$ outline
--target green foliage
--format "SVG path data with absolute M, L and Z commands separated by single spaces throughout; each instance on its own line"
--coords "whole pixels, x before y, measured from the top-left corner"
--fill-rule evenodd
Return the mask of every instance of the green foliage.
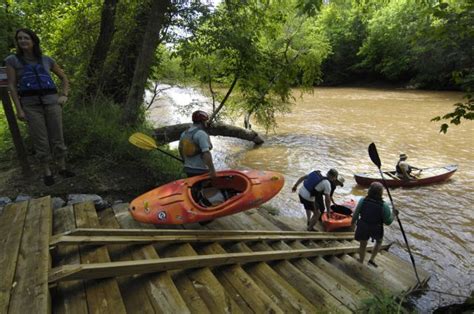
M 355 77 L 363 75 L 365 73 L 354 66 L 362 61 L 358 52 L 366 36 L 367 30 L 367 20 L 370 15 L 370 6 L 364 5 L 359 2 L 349 1 L 340 3 L 331 1 L 328 5 L 323 6 L 322 10 L 317 22 L 318 31 L 322 33 L 326 37 L 330 44 L 331 52 L 329 56 L 323 63 L 324 80 L 325 84 L 333 84 L 349 82 Z
M 19 28 L 20 23 L 18 14 L 15 12 L 15 8 L 7 1 L 0 5 L 0 24 L 2 25 L 0 29 L 0 60 L 3 60 L 8 55 L 14 51 L 15 44 L 13 37 L 17 28 Z
M 275 125 L 275 113 L 289 111 L 289 106 L 291 87 L 295 85 L 309 87 L 321 77 L 321 63 L 328 53 L 328 43 L 316 32 L 315 19 L 301 13 L 297 7 L 298 1 L 278 1 L 272 2 L 248 1 L 243 4 L 239 1 L 227 1 L 220 5 L 214 14 L 194 32 L 194 34 L 182 42 L 179 51 L 185 66 L 189 67 L 203 84 L 219 83 L 234 87 L 233 82 L 237 82 L 237 91 L 243 101 L 233 102 L 234 109 L 240 109 L 242 113 L 255 115 L 257 122 L 268 128 Z
M 361 308 L 356 311 L 356 313 L 377 314 L 385 314 L 398 313 L 405 312 L 405 309 L 401 306 L 400 301 L 398 301 L 396 297 L 389 295 L 391 294 L 382 293 L 381 295 L 375 296 L 372 298 L 363 300 Z
M 469 120 L 474 120 L 474 99 L 472 94 L 468 94 L 465 96 L 466 100 L 464 103 L 458 103 L 454 104 L 455 110 L 441 117 L 437 116 L 430 121 L 434 121 L 449 120 L 449 124 L 459 125 L 462 119 Z M 440 132 L 446 133 L 449 127 L 448 123 L 443 123 L 440 128 Z
M 392 1 L 379 10 L 375 11 L 368 24 L 368 32 L 367 37 L 360 49 L 359 54 L 364 60 L 358 66 L 371 69 L 392 81 L 399 81 L 413 76 L 412 66 L 416 59 L 414 57 L 411 49 L 412 39 L 416 32 L 422 27 L 424 23 L 429 23 L 428 19 L 420 18 L 419 14 L 424 8 L 422 2 L 410 1 Z
M 165 177 L 171 178 L 170 173 L 174 176 L 181 171 L 182 164 L 175 162 L 170 162 L 170 158 L 158 153 L 141 150 L 129 143 L 128 138 L 131 134 L 137 131 L 149 134 L 152 134 L 152 127 L 144 125 L 139 129 L 127 127 L 121 124 L 120 120 L 122 112 L 121 107 L 106 99 L 99 99 L 91 106 L 66 107 L 64 118 L 65 138 L 68 144 L 71 161 L 81 159 L 100 160 L 105 161 L 109 164 L 114 164 L 127 163 L 131 164 L 136 163 L 138 168 L 147 168 L 157 175 L 161 174 Z

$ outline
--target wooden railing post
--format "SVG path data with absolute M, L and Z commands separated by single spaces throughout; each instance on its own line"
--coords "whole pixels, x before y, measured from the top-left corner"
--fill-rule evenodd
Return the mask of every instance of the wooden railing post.
M 4 111 L 12 137 L 20 164 L 24 175 L 31 176 L 31 169 L 27 159 L 27 155 L 25 147 L 23 143 L 18 125 L 16 120 L 15 115 L 9 95 L 7 88 L 5 68 L 0 66 L 0 93 Z

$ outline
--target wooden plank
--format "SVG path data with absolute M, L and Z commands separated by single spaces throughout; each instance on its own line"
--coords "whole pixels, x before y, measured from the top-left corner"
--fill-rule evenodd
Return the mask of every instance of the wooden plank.
M 320 285 L 324 289 L 331 295 L 344 305 L 353 311 L 356 311 L 359 301 L 357 297 L 351 290 L 346 288 L 343 283 L 339 282 L 334 278 L 327 274 L 321 269 L 307 259 L 299 259 L 292 262 L 295 266 L 309 278 Z M 288 245 L 282 242 L 272 244 L 273 249 L 283 250 L 292 249 Z
M 121 296 L 117 281 L 113 278 L 109 278 L 98 281 L 85 281 L 86 294 L 89 312 L 94 313 L 126 313 L 126 309 Z M 76 218 L 76 223 L 78 227 L 99 227 L 99 224 L 93 202 L 79 203 L 74 205 L 74 209 Z M 106 247 L 91 248 L 80 247 L 81 264 L 98 263 L 104 263 L 111 262 Z M 82 267 L 80 266 L 68 265 L 63 267 Z
M 264 208 L 262 207 L 257 209 L 260 215 L 269 221 L 281 230 L 283 230 L 287 232 L 294 232 L 292 228 L 280 220 L 276 217 L 268 213 L 268 211 Z
M 191 281 L 184 272 L 173 277 L 171 272 L 167 272 L 172 279 L 173 283 L 181 294 L 181 295 L 187 306 L 192 313 L 201 313 L 205 314 L 210 312 L 205 303 L 202 299 Z M 122 227 L 137 230 L 142 228 L 148 230 L 142 230 L 145 231 L 156 232 L 155 226 L 151 224 L 146 224 L 140 223 L 132 219 L 125 204 L 114 205 L 113 208 L 116 218 Z
M 179 269 L 188 269 L 220 266 L 238 263 L 242 264 L 255 262 L 304 258 L 316 256 L 335 255 L 339 255 L 347 253 L 354 253 L 359 247 L 350 246 L 348 247 L 326 248 L 267 252 L 217 254 L 202 256 L 192 256 L 165 258 L 157 260 L 151 260 L 120 262 L 111 262 L 107 260 L 96 262 L 91 258 L 84 260 L 82 265 L 70 265 L 58 267 L 52 270 L 50 277 L 50 283 L 66 280 L 107 278 L 119 276 L 157 272 Z
M 245 270 L 265 293 L 286 313 L 298 312 L 296 313 L 317 313 L 317 308 L 312 303 L 303 296 L 292 286 L 277 273 L 266 263 L 260 263 L 250 264 L 244 268 Z M 234 252 L 253 252 L 245 243 L 239 243 L 229 248 Z
M 257 229 L 262 229 L 274 231 L 279 230 L 277 226 L 276 226 L 268 220 L 263 217 L 257 210 L 253 209 L 245 212 L 247 216 L 248 216 L 256 223 L 254 224 L 258 226 L 261 228 L 254 228 Z
M 11 296 L 11 290 L 14 285 L 14 276 L 19 253 L 21 240 L 24 228 L 25 219 L 28 206 L 28 201 L 13 203 L 9 204 L 4 208 L 3 213 L 0 218 L 0 234 L 2 235 L 0 239 L 0 313 L 7 313 L 9 303 Z
M 78 314 L 87 314 L 88 312 L 84 283 L 80 280 L 74 281 L 60 282 L 54 290 L 53 301 L 53 313 Z M 53 212 L 53 233 L 61 233 L 76 228 L 73 206 L 71 205 L 62 208 L 54 209 Z M 60 266 L 61 265 L 80 264 L 79 245 L 77 245 L 59 247 L 55 250 L 54 259 L 54 265 Z
M 283 311 L 265 294 L 245 271 L 244 271 L 240 265 L 233 265 L 224 268 L 221 273 L 225 278 L 235 289 L 241 297 L 249 306 L 253 312 L 258 313 L 268 312 L 277 313 L 283 313 Z M 205 254 L 226 254 L 227 252 L 218 244 L 214 243 L 203 248 L 199 251 Z
M 416 279 L 415 273 L 413 269 L 413 267 L 410 261 L 405 260 L 398 256 L 390 252 L 386 251 L 381 251 L 382 255 L 387 257 L 399 268 L 404 269 L 404 270 L 410 277 L 414 277 Z M 420 280 L 423 286 L 430 278 L 430 273 L 423 269 L 418 265 L 417 266 L 417 271 L 419 275 Z
M 164 272 L 144 277 L 123 277 L 117 278 L 124 301 L 127 309 L 127 313 L 146 313 L 145 308 L 149 308 L 151 313 L 169 313 L 173 312 L 180 313 L 190 313 L 190 312 L 180 294 L 176 288 L 168 272 Z M 108 248 L 109 252 L 111 256 L 118 256 L 119 260 L 129 260 L 158 259 L 159 257 L 152 245 L 147 245 L 142 247 L 120 246 L 115 245 Z M 120 226 L 111 208 L 107 208 L 99 213 L 99 218 L 102 226 L 108 228 L 116 228 Z
M 341 236 L 337 235 L 321 235 L 316 235 L 267 235 L 217 236 L 201 235 L 195 236 L 191 235 L 183 236 L 73 236 L 65 235 L 55 236 L 50 242 L 50 246 L 61 245 L 75 245 L 79 244 L 84 245 L 95 245 L 122 244 L 141 244 L 160 243 L 164 244 L 187 243 L 241 242 L 274 241 L 286 241 L 309 240 L 319 241 L 326 240 L 336 240 L 351 239 L 352 235 Z
M 319 283 L 315 282 L 309 277 L 307 276 L 291 263 L 286 260 L 284 260 L 269 264 L 277 273 L 287 281 L 307 299 L 317 303 L 317 308 L 323 312 L 329 312 L 337 308 L 339 313 L 351 313 L 351 311 L 324 289 Z M 258 243 L 251 247 L 255 253 L 262 251 L 272 251 L 273 249 L 265 243 Z
M 360 302 L 360 300 L 367 299 L 374 297 L 365 287 L 343 272 L 329 263 L 322 257 L 316 257 L 308 259 L 325 273 L 332 277 L 337 287 L 343 287 L 351 293 L 355 296 L 354 298 Z M 289 245 L 294 249 L 301 249 L 308 248 L 299 242 L 294 242 Z
M 181 286 L 187 287 L 191 284 L 194 289 L 198 292 L 200 298 L 204 301 L 206 306 L 211 313 L 220 313 L 224 312 L 229 313 L 242 313 L 242 311 L 237 304 L 220 283 L 208 267 L 201 268 L 196 270 L 186 270 L 178 265 L 178 267 L 173 267 L 173 269 L 181 269 L 172 273 L 176 284 Z M 165 258 L 163 260 L 183 259 L 184 260 L 191 259 L 191 260 L 200 258 L 190 244 L 179 244 L 168 247 L 164 254 Z
M 51 263 L 48 246 L 52 225 L 51 198 L 48 196 L 38 199 L 30 200 L 26 216 L 14 280 L 16 284 L 11 297 L 9 308 L 9 313 L 49 313 L 51 310 L 51 302 L 48 285 L 48 273 Z
M 318 232 L 296 231 L 281 231 L 277 230 L 273 231 L 263 230 L 195 230 L 173 229 L 155 229 L 155 226 L 150 224 L 140 224 L 134 221 L 133 222 L 134 229 L 112 229 L 90 228 L 78 228 L 62 234 L 62 235 L 87 236 L 171 236 L 175 235 L 212 236 L 216 237 L 220 236 L 259 235 L 275 235 L 300 236 L 323 235 L 347 238 L 349 236 L 354 236 L 354 232 Z M 117 220 L 118 219 L 125 216 L 122 212 L 118 217 L 116 213 Z M 151 228 L 153 229 L 136 229 L 139 228 Z M 209 228 L 214 229 L 212 223 Z
M 389 282 L 395 292 L 396 295 L 410 290 L 400 279 L 397 275 L 390 272 L 390 270 L 385 267 L 368 267 L 368 271 L 369 270 L 385 280 L 385 281 Z M 346 260 L 350 259 L 352 263 L 359 263 L 358 258 L 360 256 L 353 254 L 347 254 L 347 256 L 343 256 Z M 341 241 L 339 245 L 347 245 L 352 242 L 346 241 Z M 397 292 L 396 287 L 400 290 Z M 380 263 L 384 263 L 381 260 Z M 368 257 L 367 260 L 368 262 Z

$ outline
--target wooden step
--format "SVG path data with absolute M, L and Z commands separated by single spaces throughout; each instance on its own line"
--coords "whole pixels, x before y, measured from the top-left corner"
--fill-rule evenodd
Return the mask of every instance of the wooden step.
M 312 240 L 314 241 L 341 240 L 352 236 L 328 235 L 319 234 L 301 235 L 256 235 L 230 236 L 220 235 L 217 233 L 213 235 L 197 235 L 175 236 L 83 236 L 59 235 L 52 238 L 50 242 L 50 246 L 63 245 L 89 245 L 128 244 L 132 245 L 137 244 L 149 244 L 153 243 L 168 244 L 186 243 L 241 242 L 257 242 L 264 241 L 268 242 L 281 241 Z
M 52 221 L 51 200 L 48 196 L 29 201 L 25 222 L 23 226 L 23 233 L 21 237 L 21 242 L 17 260 L 13 287 L 8 310 L 9 313 L 49 313 L 51 310 L 51 301 L 48 284 L 45 280 L 48 275 L 49 268 L 51 267 L 51 261 L 49 251 L 47 245 L 50 239 L 52 230 Z
M 242 268 L 240 265 L 232 265 L 230 266 L 220 268 L 218 279 L 222 278 L 232 286 L 234 290 L 238 293 L 239 299 L 243 300 L 253 312 L 258 313 L 270 312 L 275 313 L 284 313 L 273 300 L 263 292 L 247 273 Z M 198 252 L 202 254 L 225 254 L 227 253 L 217 242 L 198 249 Z
M 7 313 L 12 295 L 15 291 L 15 287 L 17 284 L 15 280 L 15 273 L 18 260 L 27 211 L 28 211 L 28 201 L 22 201 L 24 202 L 11 203 L 6 206 L 0 216 L 0 232 L 1 236 L 0 249 L 0 313 Z
M 357 310 L 358 304 L 358 297 L 349 289 L 344 285 L 344 282 L 339 282 L 334 278 L 327 274 L 314 264 L 307 259 L 299 259 L 291 262 L 295 266 L 309 278 L 320 285 L 324 289 L 341 303 L 353 311 Z M 272 248 L 280 250 L 290 249 L 291 247 L 286 244 L 282 242 L 272 243 Z
M 123 301 L 116 278 L 107 278 L 97 281 L 85 281 L 85 288 L 89 312 L 116 313 L 126 313 L 126 308 Z M 87 202 L 85 203 L 79 203 L 74 205 L 74 209 L 77 227 L 84 228 L 92 227 L 96 228 L 100 227 L 93 202 Z M 80 254 L 82 264 L 101 263 L 106 263 L 110 262 L 110 258 L 107 249 L 103 247 L 92 248 L 79 246 Z
M 191 236 L 249 236 L 253 235 L 262 236 L 280 235 L 285 236 L 313 236 L 322 235 L 330 237 L 348 239 L 354 236 L 354 232 L 319 232 L 297 231 L 265 230 L 221 230 L 212 222 L 211 224 L 204 226 L 200 226 L 201 229 L 197 230 L 191 229 L 164 229 L 160 226 L 156 226 L 151 224 L 142 224 L 135 221 L 135 228 L 123 229 L 84 228 L 78 228 L 61 234 L 55 235 L 55 237 L 66 236 Z M 133 219 L 122 213 L 119 217 L 125 217 L 128 219 Z M 188 228 L 187 224 L 184 228 Z M 218 221 L 219 219 L 214 220 Z
M 248 266 L 244 266 L 244 269 L 267 295 L 286 313 L 290 313 L 294 312 L 301 313 L 318 313 L 317 308 L 291 285 L 276 272 L 266 263 L 261 263 L 249 264 Z M 253 251 L 244 243 L 238 243 L 229 247 L 228 251 L 233 252 L 250 253 Z
M 88 314 L 88 309 L 85 288 L 84 284 L 82 280 L 75 281 L 61 282 L 53 289 L 53 313 L 66 313 Z M 63 233 L 76 227 L 74 213 L 74 209 L 72 205 L 53 210 L 53 234 Z M 76 245 L 59 247 L 54 250 L 53 254 L 55 267 L 56 266 L 76 264 L 80 264 L 80 259 L 79 246 Z
M 334 278 L 335 282 L 339 282 L 343 286 L 347 288 L 351 293 L 353 293 L 358 301 L 375 297 L 368 289 L 359 282 L 355 280 L 339 269 L 328 262 L 322 257 L 316 257 L 308 259 L 319 268 L 324 273 Z M 294 242 L 290 245 L 296 249 L 308 248 L 300 242 Z
M 183 313 L 190 313 L 190 312 L 176 287 L 173 282 L 168 272 L 164 272 L 144 277 L 121 277 L 117 278 L 125 305 L 127 309 L 127 313 L 141 313 L 148 312 L 153 313 L 157 312 L 164 313 L 176 312 Z M 149 259 L 158 259 L 159 257 L 156 251 L 152 245 L 146 245 L 141 247 L 126 245 L 112 245 L 107 247 L 110 255 L 114 261 L 138 260 Z M 116 218 L 112 209 L 108 208 L 97 213 L 102 227 L 107 228 L 118 228 L 120 225 Z
M 312 301 L 319 311 L 325 312 L 329 312 L 336 308 L 341 313 L 350 313 L 351 311 L 319 285 L 288 261 L 284 260 L 285 261 L 278 261 L 269 265 L 283 278 L 288 282 L 307 299 Z M 250 247 L 257 254 L 258 251 L 274 251 L 271 247 L 264 243 L 258 243 Z
M 192 281 L 184 273 L 182 276 L 178 276 L 173 280 L 173 272 L 166 272 L 173 284 L 178 290 L 188 309 L 193 313 L 210 313 L 210 311 L 203 299 L 202 299 Z M 129 213 L 127 204 L 119 204 L 114 206 L 113 207 L 114 213 L 121 226 L 137 231 L 150 232 L 159 232 L 154 225 L 140 223 L 132 219 L 131 215 Z M 165 256 L 163 254 L 155 253 L 161 257 Z M 178 230 L 169 230 L 172 231 L 181 231 L 177 229 Z

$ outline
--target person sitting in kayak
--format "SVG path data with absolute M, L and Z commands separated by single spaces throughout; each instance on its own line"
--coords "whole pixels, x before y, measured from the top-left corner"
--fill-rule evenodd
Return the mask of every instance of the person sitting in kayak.
M 407 180 L 414 179 L 418 179 L 410 173 L 414 170 L 418 170 L 421 171 L 422 169 L 409 165 L 406 160 L 407 160 L 407 155 L 402 153 L 399 157 L 399 161 L 397 163 L 396 168 L 396 172 L 397 176 L 403 179 Z
M 377 265 L 374 261 L 377 254 L 382 244 L 384 230 L 383 225 L 389 225 L 393 222 L 394 214 L 398 216 L 398 212 L 396 209 L 393 214 L 387 203 L 383 201 L 383 185 L 377 181 L 370 184 L 366 198 L 361 198 L 358 203 L 352 218 L 352 225 L 356 224 L 355 239 L 360 242 L 359 253 L 359 262 L 363 263 L 364 261 L 367 244 L 369 238 L 375 239 L 376 243 L 374 248 L 372 251 L 368 264 L 377 267 Z
M 316 223 L 320 218 L 321 214 L 325 211 L 325 207 L 329 211 L 331 203 L 331 183 L 335 184 L 338 178 L 338 171 L 335 169 L 330 169 L 324 177 L 319 170 L 314 171 L 304 176 L 300 177 L 294 185 L 291 191 L 295 192 L 299 184 L 303 181 L 303 184 L 298 193 L 300 201 L 303 205 L 306 211 L 307 219 L 307 230 L 311 231 Z M 324 195 L 324 201 L 322 200 Z
M 179 152 L 184 161 L 184 171 L 188 177 L 190 177 L 209 173 L 211 179 L 215 178 L 216 174 L 211 153 L 212 145 L 209 135 L 205 130 L 208 126 L 209 115 L 205 112 L 197 109 L 192 115 L 192 119 L 193 125 L 181 134 L 179 145 Z

